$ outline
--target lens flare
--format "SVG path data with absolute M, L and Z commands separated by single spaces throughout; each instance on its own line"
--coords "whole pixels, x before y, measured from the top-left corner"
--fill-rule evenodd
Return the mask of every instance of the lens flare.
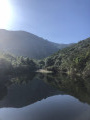
M 0 29 L 8 29 L 8 26 L 11 21 L 12 15 L 12 10 L 9 0 L 0 0 Z

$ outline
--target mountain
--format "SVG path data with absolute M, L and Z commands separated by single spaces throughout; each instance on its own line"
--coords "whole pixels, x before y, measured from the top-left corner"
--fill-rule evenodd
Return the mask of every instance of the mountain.
M 86 76 L 90 76 L 90 38 L 88 38 L 86 39 L 81 41 L 76 44 L 75 44 L 71 46 L 58 51 L 58 52 L 49 57 L 48 57 L 43 61 L 39 62 L 42 64 L 43 62 L 43 68 L 45 68 L 49 70 L 51 70 L 57 73 L 58 71 L 59 73 L 62 72 L 70 74 L 74 74 L 81 75 L 85 77 Z
M 18 56 L 25 56 L 23 57 L 29 56 L 27 57 L 38 59 L 46 57 L 56 52 L 60 49 L 64 48 L 68 46 L 67 44 L 57 44 L 44 39 L 33 34 L 23 31 L 10 31 L 2 29 L 0 29 L 0 49 L 7 52 L 14 54 Z
M 19 57 L 9 54 L 1 52 L 0 53 L 0 71 L 3 73 L 11 74 L 16 73 L 26 73 L 31 71 L 35 71 L 42 68 L 51 71 L 53 71 L 53 73 L 66 73 L 72 75 L 79 75 L 85 78 L 88 77 L 90 77 L 90 38 L 87 39 L 82 41 L 81 41 L 78 43 L 66 48 L 62 49 L 50 56 L 41 60 L 34 60 L 27 57 L 25 57 L 19 56 Z

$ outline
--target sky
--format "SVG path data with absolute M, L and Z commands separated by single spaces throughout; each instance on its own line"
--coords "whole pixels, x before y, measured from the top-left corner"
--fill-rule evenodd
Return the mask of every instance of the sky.
M 90 37 L 90 0 L 0 0 L 0 29 L 15 30 L 22 30 L 27 31 L 50 41 L 58 43 L 75 43 L 79 41 L 87 38 Z

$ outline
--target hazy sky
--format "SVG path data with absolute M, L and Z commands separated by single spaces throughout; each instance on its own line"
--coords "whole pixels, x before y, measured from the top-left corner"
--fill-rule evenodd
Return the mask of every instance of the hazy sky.
M 61 43 L 71 43 L 76 42 L 85 38 L 90 37 L 90 0 L 5 0 L 9 2 L 9 6 L 11 7 L 12 14 L 7 24 L 4 28 L 12 30 L 23 30 L 28 31 L 39 36 L 54 42 Z

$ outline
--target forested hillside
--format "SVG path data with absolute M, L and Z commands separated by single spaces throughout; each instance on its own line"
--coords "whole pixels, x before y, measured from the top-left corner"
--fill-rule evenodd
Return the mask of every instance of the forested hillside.
M 65 48 L 61 50 L 60 50 L 56 53 L 51 56 L 46 58 L 42 60 L 37 60 L 31 59 L 28 57 L 24 57 L 20 56 L 18 57 L 7 53 L 1 52 L 0 53 L 0 71 L 6 73 L 10 74 L 15 73 L 23 73 L 33 71 L 35 71 L 42 68 L 43 69 L 49 70 L 54 72 L 55 73 L 66 73 L 72 75 L 72 74 L 77 75 L 83 75 L 81 76 L 86 77 L 90 76 L 90 38 L 87 39 L 82 41 L 81 41 L 78 43 L 73 45 L 73 46 Z
M 43 60 L 45 61 L 41 61 L 41 63 L 44 69 L 45 68 L 49 70 L 51 70 L 55 72 L 64 72 L 70 74 L 79 74 L 77 75 L 82 74 L 84 76 L 90 76 L 90 38 L 83 40 L 78 43 L 73 45 L 73 46 L 65 48 L 65 49 L 60 50 L 56 53 L 51 56 L 46 58 L 46 59 Z
M 9 74 L 22 73 L 32 72 L 37 70 L 38 68 L 39 70 L 39 67 L 36 61 L 27 57 L 21 57 L 23 56 L 17 57 L 13 55 L 1 52 L 0 53 L 0 74 L 3 74 L 1 73 L 5 74 Z

